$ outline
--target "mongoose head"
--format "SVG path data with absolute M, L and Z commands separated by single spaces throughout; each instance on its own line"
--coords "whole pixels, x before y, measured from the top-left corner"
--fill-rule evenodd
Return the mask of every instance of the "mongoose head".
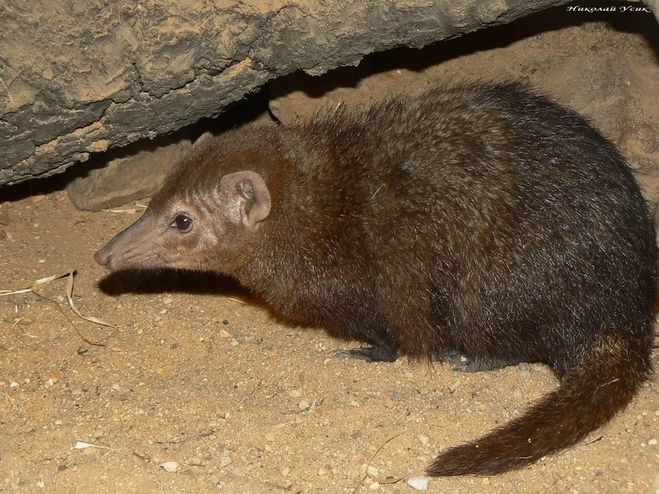
M 207 151 L 213 149 L 207 146 L 206 150 L 194 149 L 190 156 L 181 162 L 166 180 L 164 186 L 153 198 L 143 216 L 116 236 L 94 255 L 96 262 L 110 270 L 170 268 L 196 270 L 215 270 L 229 274 L 247 260 L 251 246 L 256 240 L 258 230 L 270 213 L 271 205 L 270 194 L 262 175 L 250 170 L 224 172 L 223 161 L 232 161 L 230 157 Z

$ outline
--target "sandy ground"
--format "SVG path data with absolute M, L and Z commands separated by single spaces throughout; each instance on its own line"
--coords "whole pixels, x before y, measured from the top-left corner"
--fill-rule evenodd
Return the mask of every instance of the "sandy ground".
M 448 366 L 411 363 L 404 358 L 392 364 L 376 364 L 332 358 L 332 351 L 354 344 L 334 340 L 318 329 L 293 327 L 280 323 L 238 287 L 213 277 L 172 273 L 109 276 L 93 262 L 92 253 L 115 233 L 138 217 L 143 208 L 132 205 L 115 212 L 85 213 L 74 210 L 62 190 L 36 195 L 28 186 L 0 199 L 0 290 L 30 287 L 36 279 L 76 270 L 72 301 L 83 315 L 101 318 L 114 326 L 104 326 L 79 318 L 67 303 L 67 277 L 38 286 L 31 292 L 0 296 L 0 491 L 75 493 L 137 492 L 315 493 L 414 492 L 405 479 L 420 474 L 438 452 L 480 435 L 522 413 L 527 406 L 558 385 L 553 375 L 541 365 L 522 366 L 475 374 L 456 373 Z M 658 431 L 659 405 L 656 381 L 647 384 L 632 405 L 606 426 L 575 447 L 524 470 L 495 477 L 431 479 L 429 493 L 659 493 Z M 642 45 L 628 35 L 620 49 L 627 52 Z M 558 33 L 534 36 L 531 42 L 540 47 Z M 646 171 L 650 176 L 658 169 L 649 151 Z M 646 131 L 647 142 L 656 142 L 656 135 Z M 636 149 L 633 143 L 623 148 L 632 152 Z
M 447 366 L 410 363 L 404 358 L 393 364 L 376 364 L 332 358 L 331 351 L 345 345 L 318 330 L 291 327 L 278 323 L 239 288 L 211 277 L 173 274 L 142 276 L 124 275 L 108 277 L 91 256 L 109 235 L 138 217 L 139 212 L 82 213 L 73 209 L 63 191 L 3 203 L 0 215 L 2 288 L 21 288 L 43 277 L 77 270 L 72 300 L 82 314 L 101 318 L 117 327 L 105 327 L 77 318 L 66 302 L 66 278 L 39 286 L 34 292 L 0 297 L 0 489 L 51 492 L 340 492 L 412 492 L 403 480 L 393 484 L 387 482 L 421 473 L 438 451 L 478 435 L 522 412 L 526 406 L 557 385 L 551 373 L 540 365 L 474 374 L 455 373 Z M 656 383 L 646 386 L 632 406 L 582 444 L 523 471 L 490 478 L 432 479 L 429 492 L 577 492 L 632 493 L 653 492 L 657 467 L 658 398 Z M 161 465 L 169 460 L 178 463 L 177 472 L 167 472 Z M 372 477 L 363 480 L 365 465 L 372 465 Z M 96 445 L 85 449 L 75 449 L 77 441 Z

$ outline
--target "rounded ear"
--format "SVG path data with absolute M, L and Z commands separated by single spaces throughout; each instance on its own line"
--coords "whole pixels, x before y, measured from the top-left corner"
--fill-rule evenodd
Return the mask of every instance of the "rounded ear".
M 271 199 L 269 191 L 262 177 L 256 172 L 246 170 L 227 174 L 220 179 L 220 189 L 227 199 L 228 216 L 235 223 L 239 223 L 248 228 L 253 228 L 260 222 L 268 217 L 271 207 Z
M 195 140 L 193 144 L 193 148 L 197 148 L 201 145 L 202 145 L 206 142 L 212 140 L 214 136 L 211 132 L 207 131 L 206 131 Z

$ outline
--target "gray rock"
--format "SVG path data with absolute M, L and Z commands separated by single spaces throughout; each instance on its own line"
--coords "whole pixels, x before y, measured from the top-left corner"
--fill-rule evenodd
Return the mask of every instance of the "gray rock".
M 659 0 L 646 0 L 645 2 L 652 10 L 658 22 L 659 22 Z
M 138 151 L 134 154 L 114 159 L 102 168 L 92 170 L 87 176 L 78 178 L 71 182 L 67 188 L 69 198 L 76 208 L 81 210 L 98 211 L 102 209 L 115 207 L 131 201 L 148 197 L 157 190 L 174 163 L 182 156 L 191 149 L 191 143 L 188 139 L 173 143 L 157 146 L 152 146 Z
M 15 183 L 34 177 L 52 175 L 89 158 L 91 153 L 122 147 L 139 140 L 165 134 L 221 112 L 223 108 L 261 87 L 267 81 L 299 69 L 316 76 L 336 67 L 358 64 L 364 55 L 398 46 L 420 47 L 436 41 L 496 24 L 501 24 L 554 5 L 564 4 L 566 0 L 464 0 L 453 2 L 355 2 L 307 0 L 292 4 L 281 1 L 224 3 L 190 0 L 183 2 L 134 2 L 123 0 L 100 4 L 79 0 L 68 1 L 66 10 L 58 2 L 35 0 L 28 5 L 14 0 L 5 0 L 0 14 L 0 139 L 3 144 L 0 165 L 0 185 Z

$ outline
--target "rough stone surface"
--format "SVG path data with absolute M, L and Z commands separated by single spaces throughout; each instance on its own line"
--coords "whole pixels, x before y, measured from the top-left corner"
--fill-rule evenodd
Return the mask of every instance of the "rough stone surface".
M 76 208 L 80 210 L 97 211 L 118 206 L 134 200 L 145 198 L 157 191 L 173 164 L 192 148 L 190 140 L 184 139 L 177 142 L 163 145 L 152 145 L 124 157 L 114 158 L 101 168 L 91 170 L 87 175 L 73 180 L 67 187 L 68 196 Z
M 101 4 L 76 0 L 66 2 L 4 0 L 0 14 L 0 136 L 3 146 L 0 161 L 0 185 L 57 173 L 95 153 L 170 132 L 220 112 L 227 105 L 260 88 L 266 81 L 300 69 L 315 76 L 338 66 L 356 65 L 365 54 L 398 46 L 420 47 L 435 41 L 512 20 L 553 5 L 566 4 L 565 0 L 492 0 L 369 2 L 302 0 L 293 3 L 280 0 L 239 2 L 235 1 L 187 0 L 183 2 L 131 2 L 123 0 Z

